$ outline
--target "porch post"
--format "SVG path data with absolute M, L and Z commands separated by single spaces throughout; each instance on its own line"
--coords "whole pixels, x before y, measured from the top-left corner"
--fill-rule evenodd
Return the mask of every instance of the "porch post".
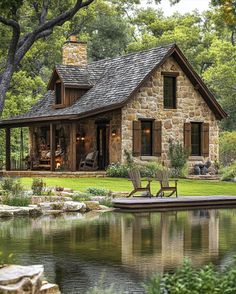
M 70 169 L 72 172 L 76 171 L 76 141 L 77 125 L 76 123 L 72 123 L 71 125 L 70 140 Z
M 11 145 L 10 143 L 11 139 L 10 141 L 11 130 L 10 128 L 6 128 L 5 131 L 5 147 L 6 159 L 5 157 L 6 161 L 5 166 L 6 166 L 6 170 L 9 171 L 11 170 L 11 158 L 10 160 L 11 154 L 11 149 L 10 151 Z
M 55 139 L 55 126 L 52 122 L 50 125 L 50 156 L 51 154 L 50 159 L 51 157 L 50 163 L 50 167 L 51 171 L 55 171 L 55 142 L 56 144 Z

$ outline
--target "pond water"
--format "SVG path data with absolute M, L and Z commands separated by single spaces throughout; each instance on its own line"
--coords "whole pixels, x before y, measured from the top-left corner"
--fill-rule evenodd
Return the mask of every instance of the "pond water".
M 115 284 L 115 289 L 122 290 L 122 293 L 144 293 L 142 283 L 154 273 L 161 273 L 174 270 L 182 264 L 184 257 L 190 258 L 195 266 L 199 266 L 212 262 L 218 267 L 224 266 L 231 261 L 236 252 L 236 209 L 224 209 L 220 210 L 205 210 L 140 213 L 120 213 L 116 212 L 98 213 L 89 213 L 84 216 L 80 214 L 64 215 L 59 217 L 47 216 L 35 219 L 25 218 L 6 219 L 0 221 L 0 250 L 6 253 L 14 253 L 14 262 L 21 264 L 44 264 L 46 276 L 49 281 L 59 284 L 61 291 L 66 294 L 77 293 L 84 293 L 102 279 L 105 285 Z

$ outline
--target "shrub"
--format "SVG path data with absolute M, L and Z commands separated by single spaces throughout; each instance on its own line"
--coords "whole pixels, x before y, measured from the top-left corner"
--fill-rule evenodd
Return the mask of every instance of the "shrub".
M 10 177 L 7 177 L 2 179 L 1 188 L 4 192 L 5 195 L 14 196 L 22 196 L 24 193 L 24 189 L 22 185 L 21 184 L 19 179 L 15 179 Z
M 90 201 L 92 196 L 91 194 L 85 193 L 80 193 L 73 196 L 73 201 L 80 201 L 78 202 L 85 201 Z
M 148 281 L 145 285 L 146 293 L 151 294 L 161 294 L 168 293 L 175 294 L 180 293 L 184 294 L 201 293 L 212 294 L 216 293 L 220 294 L 227 293 L 231 294 L 236 293 L 236 288 L 235 284 L 236 276 L 236 264 L 234 260 L 233 265 L 226 267 L 222 272 L 218 272 L 212 265 L 207 265 L 199 269 L 194 268 L 191 263 L 187 260 L 185 260 L 183 266 L 173 274 L 167 273 L 162 276 L 155 276 Z
M 224 165 L 229 165 L 234 161 L 236 160 L 236 131 L 232 132 L 225 132 L 221 133 L 220 138 L 220 163 Z
M 184 174 L 184 168 L 186 165 L 189 154 L 189 152 L 185 149 L 181 143 L 177 141 L 175 144 L 172 140 L 170 140 L 169 145 L 169 149 L 168 156 L 170 160 L 171 166 L 174 169 L 173 174 L 174 172 L 176 177 L 183 176 Z
M 38 196 L 42 195 L 45 189 L 46 185 L 43 181 L 42 179 L 38 178 L 33 178 L 33 180 L 31 188 L 33 192 L 34 195 L 38 195 Z
M 87 188 L 86 192 L 92 195 L 97 196 L 105 196 L 109 194 L 109 191 L 105 189 L 93 187 L 88 187 L 90 188 Z
M 224 181 L 229 181 L 233 180 L 236 176 L 236 161 L 235 161 L 229 166 L 225 167 L 220 170 L 221 176 L 221 180 Z
M 15 196 L 5 195 L 4 197 L 3 195 L 2 202 L 3 204 L 11 206 L 28 206 L 30 203 L 31 202 L 29 197 L 25 196 Z
M 151 162 L 147 163 L 148 164 L 142 166 L 138 166 L 138 168 L 140 171 L 141 177 L 155 177 L 157 171 L 163 170 L 163 166 L 159 163 L 155 162 Z
M 106 171 L 107 176 L 111 177 L 115 177 L 128 178 L 128 171 L 130 167 L 126 164 L 114 163 L 116 164 L 113 164 L 109 165 Z
M 113 207 L 113 204 L 112 199 L 107 197 L 108 198 L 105 198 L 101 200 L 99 200 L 99 204 L 109 207 Z

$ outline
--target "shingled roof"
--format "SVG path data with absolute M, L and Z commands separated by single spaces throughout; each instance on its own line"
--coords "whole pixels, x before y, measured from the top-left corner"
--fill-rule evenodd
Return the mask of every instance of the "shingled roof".
M 166 60 L 166 58 L 173 54 L 174 58 L 179 58 L 179 63 L 183 62 L 183 69 L 193 82 L 201 88 L 203 97 L 209 106 L 219 119 L 224 118 L 226 114 L 217 102 L 214 97 L 204 84 L 198 75 L 193 70 L 191 66 L 187 61 L 178 47 L 174 44 L 168 45 L 111 59 L 107 59 L 91 63 L 84 70 L 75 66 L 57 65 L 55 69 L 65 85 L 82 85 L 91 88 L 81 98 L 77 100 L 69 107 L 58 109 L 52 107 L 55 100 L 55 94 L 53 90 L 48 90 L 44 97 L 30 109 L 27 113 L 5 120 L 0 121 L 0 127 L 7 124 L 19 123 L 23 121 L 34 121 L 58 119 L 68 118 L 68 116 L 72 119 L 86 116 L 116 108 L 122 107 L 126 102 L 129 97 L 133 94 L 152 72 Z

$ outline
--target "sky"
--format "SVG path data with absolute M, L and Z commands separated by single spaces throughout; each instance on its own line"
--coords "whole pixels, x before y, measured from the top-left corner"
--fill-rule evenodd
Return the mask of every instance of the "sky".
M 161 8 L 164 12 L 164 14 L 168 16 L 172 14 L 177 11 L 182 14 L 193 11 L 193 10 L 197 9 L 201 12 L 205 10 L 207 10 L 208 6 L 209 6 L 210 0 L 181 0 L 180 3 L 176 4 L 177 5 L 170 6 L 169 0 L 162 0 L 161 4 L 155 5 L 151 5 L 152 7 Z M 145 7 L 147 2 L 146 0 L 142 0 L 142 7 Z

